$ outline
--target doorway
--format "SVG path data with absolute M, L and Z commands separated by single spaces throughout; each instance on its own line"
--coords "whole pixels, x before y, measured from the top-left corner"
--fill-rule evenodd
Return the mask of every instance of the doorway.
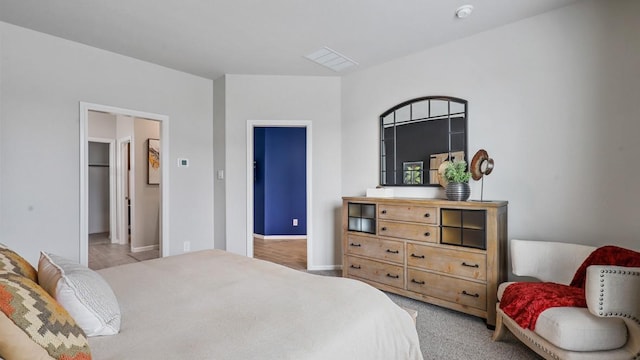
M 312 157 L 311 151 L 312 147 L 312 130 L 310 121 L 288 121 L 250 120 L 247 124 L 247 257 L 263 257 L 265 250 L 271 252 L 275 258 L 285 261 L 275 261 L 280 263 L 303 257 L 304 269 L 313 269 L 312 258 L 312 200 L 311 196 L 312 190 L 311 183 L 312 165 L 311 161 Z M 275 231 L 276 235 L 272 235 L 273 231 L 265 231 L 261 229 L 266 235 L 259 234 L 256 238 L 255 219 L 263 215 L 256 207 L 256 198 L 264 195 L 254 188 L 256 182 L 255 173 L 255 166 L 265 166 L 264 162 L 257 164 L 254 152 L 257 142 L 255 132 L 257 128 L 294 128 L 303 129 L 304 143 L 304 168 L 293 169 L 304 174 L 302 187 L 304 188 L 303 199 L 303 216 L 306 221 L 306 231 L 302 234 L 294 232 L 293 235 L 288 234 L 286 228 L 284 232 L 281 228 Z M 280 224 L 300 229 L 302 219 L 293 215 Z
M 101 134 L 101 138 L 110 140 L 110 167 L 111 179 L 110 184 L 109 245 L 126 249 L 125 258 L 121 257 L 121 252 L 112 256 L 120 257 L 113 259 L 114 265 L 142 260 L 134 255 L 144 254 L 142 261 L 150 256 L 141 252 L 155 249 L 156 256 L 168 256 L 168 223 L 162 219 L 168 219 L 168 170 L 169 166 L 162 166 L 146 169 L 152 147 L 157 156 L 157 164 L 163 164 L 168 150 L 168 116 L 95 104 L 80 103 L 80 135 L 81 139 L 80 158 L 80 262 L 87 266 L 89 262 L 89 235 L 91 231 L 89 217 L 89 168 L 89 140 L 95 140 L 95 134 Z M 102 121 L 95 122 L 96 117 Z M 136 207 L 136 198 L 139 202 Z M 140 185 L 143 181 L 145 186 Z
M 116 241 L 116 226 L 115 222 L 110 220 L 115 219 L 116 204 L 115 189 L 115 140 L 109 139 L 90 137 L 88 145 L 88 185 L 89 189 L 88 200 L 89 223 L 88 225 L 90 234 L 104 234 L 100 236 L 112 241 Z

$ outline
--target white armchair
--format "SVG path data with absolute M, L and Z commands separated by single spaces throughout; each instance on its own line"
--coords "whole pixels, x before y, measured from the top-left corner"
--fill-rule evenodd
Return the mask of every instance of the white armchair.
M 507 329 L 516 337 L 534 351 L 546 359 L 576 359 L 591 360 L 640 359 L 640 268 L 609 266 L 590 266 L 587 270 L 585 293 L 588 308 L 566 307 L 558 307 L 547 309 L 540 314 L 534 330 L 524 329 L 502 311 L 498 303 L 496 325 L 493 340 L 498 342 L 505 334 Z M 514 275 L 533 277 L 544 282 L 554 282 L 568 285 L 585 258 L 596 248 L 588 246 L 564 243 L 518 240 L 510 240 L 512 267 Z M 498 302 L 501 298 L 504 290 L 510 283 L 502 283 L 498 289 Z

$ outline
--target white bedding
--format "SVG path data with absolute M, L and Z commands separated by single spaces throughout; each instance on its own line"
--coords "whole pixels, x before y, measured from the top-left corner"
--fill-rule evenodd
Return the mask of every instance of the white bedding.
M 407 360 L 422 359 L 417 333 L 410 315 L 391 301 L 385 294 L 364 283 L 349 279 L 319 276 L 289 269 L 278 265 L 217 250 L 202 251 L 105 269 L 98 271 L 112 287 L 118 299 L 122 313 L 121 332 L 116 335 L 89 338 L 94 360 L 113 359 L 234 359 L 292 359 Z

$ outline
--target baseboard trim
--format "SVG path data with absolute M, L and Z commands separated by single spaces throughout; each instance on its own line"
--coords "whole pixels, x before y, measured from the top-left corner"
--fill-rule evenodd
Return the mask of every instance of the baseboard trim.
M 136 253 L 145 251 L 154 250 L 158 250 L 160 245 L 156 244 L 155 245 L 151 245 L 138 247 L 131 247 L 131 251 L 132 253 Z
M 304 235 L 269 235 L 253 234 L 253 237 L 256 238 L 263 240 L 306 240 L 308 236 Z
M 309 271 L 316 271 L 335 270 L 342 270 L 342 265 L 318 265 L 314 266 L 310 266 L 306 269 Z

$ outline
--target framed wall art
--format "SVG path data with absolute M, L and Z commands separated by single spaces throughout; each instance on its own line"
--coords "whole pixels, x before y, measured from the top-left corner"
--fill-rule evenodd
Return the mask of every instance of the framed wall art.
M 151 138 L 147 140 L 148 146 L 148 179 L 147 183 L 150 185 L 159 185 L 161 177 L 160 164 L 160 143 L 159 139 L 151 139 Z

